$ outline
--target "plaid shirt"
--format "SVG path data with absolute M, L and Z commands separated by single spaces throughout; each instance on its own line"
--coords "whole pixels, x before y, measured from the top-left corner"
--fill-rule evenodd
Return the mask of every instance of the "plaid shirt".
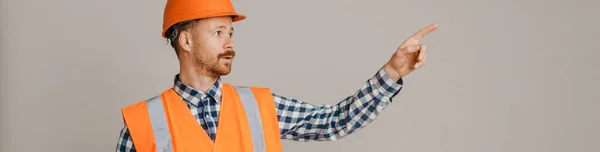
M 398 94 L 402 87 L 402 79 L 396 82 L 389 78 L 381 67 L 374 76 L 366 81 L 364 85 L 352 95 L 346 97 L 341 101 L 334 105 L 315 105 L 298 100 L 289 98 L 273 93 L 273 96 L 279 121 L 281 139 L 285 139 L 299 141 L 327 141 L 340 139 L 345 136 L 350 134 L 363 127 L 375 120 L 379 113 L 388 105 L 392 102 L 392 98 Z M 221 91 L 222 83 L 220 77 L 206 93 L 201 92 L 190 87 L 179 81 L 178 74 L 175 78 L 174 90 L 183 98 L 198 122 L 204 129 L 213 141 L 217 133 L 218 119 L 220 109 Z M 126 124 L 122 129 L 117 144 L 116 151 L 121 152 L 135 152 L 134 144 Z

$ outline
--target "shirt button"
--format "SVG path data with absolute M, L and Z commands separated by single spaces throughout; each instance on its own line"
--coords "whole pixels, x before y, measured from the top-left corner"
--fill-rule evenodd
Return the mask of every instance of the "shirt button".
M 206 118 L 210 118 L 210 116 L 209 115 L 205 115 Z

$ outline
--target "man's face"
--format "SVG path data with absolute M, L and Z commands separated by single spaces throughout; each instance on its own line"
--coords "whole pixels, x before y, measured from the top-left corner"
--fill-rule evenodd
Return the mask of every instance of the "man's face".
M 194 65 L 204 71 L 218 76 L 230 74 L 231 66 L 235 55 L 233 42 L 231 37 L 233 33 L 232 20 L 230 17 L 215 17 L 199 20 L 197 23 L 191 30 L 192 40 L 192 49 L 191 54 L 193 55 Z

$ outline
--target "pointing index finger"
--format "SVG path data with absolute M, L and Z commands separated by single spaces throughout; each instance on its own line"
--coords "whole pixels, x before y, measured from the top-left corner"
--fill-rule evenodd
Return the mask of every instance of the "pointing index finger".
M 419 40 L 421 39 L 428 34 L 434 31 L 438 28 L 438 25 L 436 24 L 432 24 L 428 26 L 427 27 L 422 29 L 416 33 L 416 34 L 411 37 L 412 39 Z

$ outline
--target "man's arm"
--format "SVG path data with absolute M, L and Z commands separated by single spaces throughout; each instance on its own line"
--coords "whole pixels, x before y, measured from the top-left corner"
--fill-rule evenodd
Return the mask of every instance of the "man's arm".
M 121 131 L 118 141 L 116 149 L 116 152 L 136 152 L 133 142 L 133 140 L 132 140 L 127 126 L 124 126 Z
M 299 141 L 308 141 L 313 140 L 322 141 L 335 140 L 340 139 L 348 135 L 365 126 L 376 119 L 380 112 L 384 109 L 392 102 L 392 98 L 398 94 L 402 87 L 402 78 L 395 82 L 385 71 L 382 67 L 372 78 L 367 80 L 365 84 L 356 92 L 334 105 L 313 105 L 309 103 L 294 99 L 287 98 L 273 93 L 275 104 L 277 110 L 281 134 L 281 138 Z
M 438 28 L 438 24 L 432 24 L 423 28 L 403 42 L 385 65 L 370 79 L 357 92 L 334 105 L 314 105 L 294 99 L 290 99 L 273 93 L 274 99 L 276 103 L 280 129 L 282 139 L 288 139 L 300 141 L 319 140 L 336 140 L 346 136 L 365 126 L 376 119 L 378 115 L 385 107 L 391 103 L 392 99 L 400 90 L 402 86 L 402 77 L 424 66 L 427 60 L 427 50 L 425 45 L 418 43 L 421 39 Z

